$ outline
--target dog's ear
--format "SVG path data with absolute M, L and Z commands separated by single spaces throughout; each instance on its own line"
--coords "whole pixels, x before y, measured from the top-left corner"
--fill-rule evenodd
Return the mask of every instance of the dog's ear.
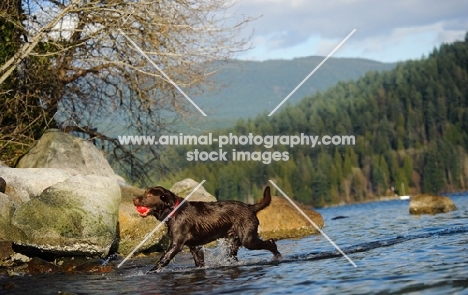
M 167 200 L 166 202 L 169 202 L 169 200 L 174 204 L 176 201 L 177 197 L 172 191 L 168 190 L 166 190 L 166 195 L 165 193 Z
M 162 193 L 159 187 L 151 187 L 146 190 L 145 194 L 149 194 L 154 196 L 158 196 L 162 195 Z
M 168 192 L 174 201 L 177 197 L 173 192 L 168 190 Z
M 162 187 L 158 187 L 158 188 L 160 191 L 160 199 L 165 203 L 175 202 L 175 200 L 177 197 L 176 195 L 169 190 Z

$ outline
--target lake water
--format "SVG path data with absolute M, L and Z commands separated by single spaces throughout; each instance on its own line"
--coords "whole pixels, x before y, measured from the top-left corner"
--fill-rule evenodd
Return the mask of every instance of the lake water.
M 451 196 L 459 210 L 433 216 L 413 216 L 408 213 L 409 201 L 397 200 L 329 208 L 318 210 L 323 216 L 326 223 L 323 230 L 349 257 L 357 266 L 356 268 L 345 258 L 321 235 L 297 239 L 278 241 L 278 248 L 284 258 L 275 264 L 270 262 L 271 256 L 270 252 L 241 250 L 239 254 L 239 263 L 235 265 L 228 264 L 220 248 L 207 249 L 205 255 L 208 266 L 204 269 L 195 269 L 190 253 L 180 253 L 162 273 L 145 275 L 156 258 L 137 258 L 127 261 L 120 269 L 106 274 L 21 276 L 9 278 L 0 277 L 1 286 L 8 281 L 16 285 L 11 291 L 0 290 L 1 294 L 57 294 L 64 291 L 73 294 L 225 294 L 232 293 L 257 294 L 468 294 L 468 195 Z M 337 216 L 346 216 L 347 218 L 332 220 Z M 110 262 L 117 265 L 121 259 Z

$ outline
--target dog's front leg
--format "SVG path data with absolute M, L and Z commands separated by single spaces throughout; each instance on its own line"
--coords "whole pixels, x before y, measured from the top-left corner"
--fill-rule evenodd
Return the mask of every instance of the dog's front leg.
M 193 256 L 196 267 L 204 267 L 204 251 L 202 246 L 193 246 L 189 247 L 191 252 Z
M 175 257 L 176 254 L 182 250 L 183 244 L 180 244 L 172 243 L 168 250 L 163 254 L 160 259 L 156 266 L 152 268 L 149 272 L 161 272 L 163 267 L 167 266 L 171 260 Z

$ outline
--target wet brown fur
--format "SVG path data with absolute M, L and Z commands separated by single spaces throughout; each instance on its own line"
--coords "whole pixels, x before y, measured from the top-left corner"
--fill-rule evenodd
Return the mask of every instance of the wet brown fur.
M 252 205 L 237 201 L 201 202 L 185 202 L 167 222 L 168 232 L 171 241 L 169 247 L 162 256 L 157 264 L 151 271 L 161 271 L 185 245 L 189 247 L 197 267 L 204 267 L 204 254 L 202 245 L 221 238 L 226 238 L 229 242 L 228 254 L 232 259 L 237 260 L 238 247 L 243 246 L 251 250 L 267 250 L 273 253 L 275 259 L 281 257 L 273 240 L 264 241 L 260 239 L 257 232 L 259 223 L 256 213 L 269 205 L 271 201 L 270 188 L 266 186 L 263 198 L 260 202 Z M 184 200 L 163 187 L 158 186 L 147 189 L 143 196 L 138 197 L 133 200 L 135 206 L 142 206 L 151 209 L 143 217 L 152 215 L 160 221 L 164 220 L 174 208 L 177 201 L 180 203 Z

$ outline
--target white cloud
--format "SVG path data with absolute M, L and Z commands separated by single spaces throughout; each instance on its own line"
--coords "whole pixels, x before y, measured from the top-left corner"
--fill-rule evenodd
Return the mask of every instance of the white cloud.
M 297 54 L 299 46 L 310 46 L 310 38 L 321 38 L 314 48 L 307 48 L 308 55 L 327 55 L 353 28 L 358 30 L 337 53 L 337 55 L 348 55 L 354 53 L 361 57 L 367 57 L 388 56 L 384 60 L 389 61 L 393 58 L 397 60 L 405 57 L 405 47 L 408 51 L 407 58 L 416 58 L 414 50 L 421 50 L 419 56 L 436 46 L 442 42 L 451 42 L 463 37 L 468 26 L 468 5 L 464 1 L 452 0 L 441 1 L 429 0 L 406 0 L 386 1 L 364 0 L 333 0 L 329 1 L 307 0 L 244 0 L 236 9 L 243 14 L 253 16 L 264 15 L 249 25 L 255 30 L 253 44 L 260 49 L 246 55 L 251 57 L 262 50 L 264 59 L 278 52 L 288 55 L 288 50 Z M 395 50 L 394 55 L 388 50 Z

